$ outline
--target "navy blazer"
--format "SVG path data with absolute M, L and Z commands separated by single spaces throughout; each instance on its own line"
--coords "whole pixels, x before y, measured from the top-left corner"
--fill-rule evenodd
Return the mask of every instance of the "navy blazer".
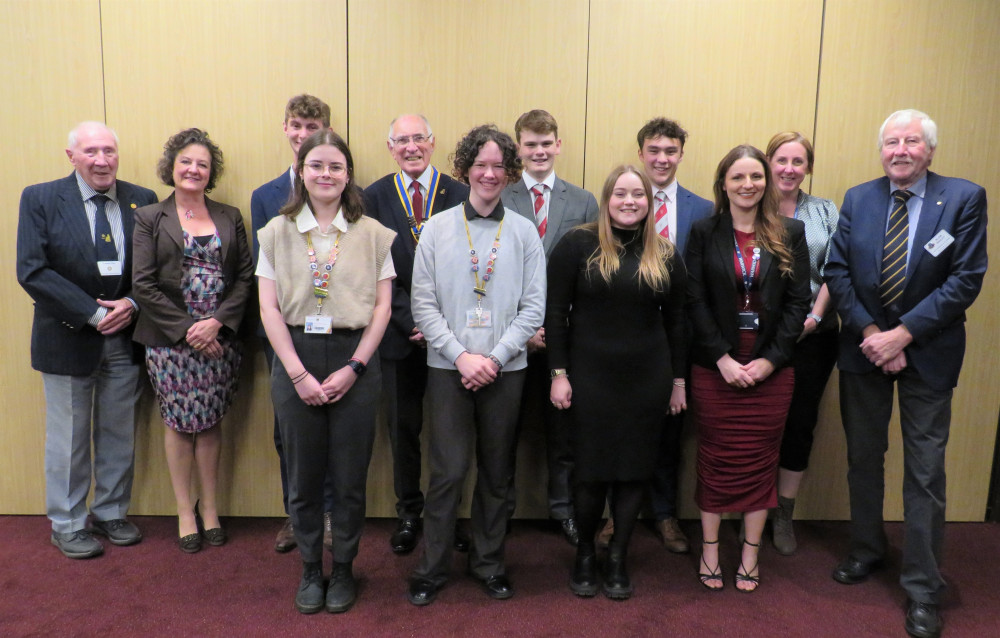
M 678 184 L 677 193 L 677 225 L 675 246 L 679 254 L 684 256 L 692 226 L 699 220 L 711 217 L 714 207 L 712 202 L 697 195 Z
M 148 346 L 169 346 L 185 340 L 187 331 L 196 321 L 188 312 L 181 285 L 183 280 L 184 239 L 173 193 L 162 202 L 139 209 L 135 214 L 133 291 L 142 311 L 135 327 L 134 340 Z M 206 197 L 205 202 L 221 242 L 222 273 L 225 287 L 213 317 L 234 333 L 239 330 L 252 289 L 253 264 L 241 214 L 237 208 L 214 201 Z
M 415 345 L 408 339 L 415 325 L 410 308 L 410 294 L 416 246 L 403 205 L 400 201 L 394 184 L 395 172 L 377 180 L 364 190 L 366 213 L 397 234 L 390 249 L 396 274 L 392 287 L 391 318 L 379 348 L 380 356 L 390 360 L 404 359 Z M 469 186 L 440 173 L 436 196 L 433 201 L 432 215 L 458 205 L 468 198 Z
M 104 337 L 87 323 L 98 309 L 97 298 L 104 295 L 102 279 L 97 267 L 96 250 L 75 172 L 62 179 L 27 187 L 21 195 L 17 236 L 17 279 L 35 303 L 31 340 L 31 362 L 33 368 L 45 373 L 68 375 L 89 375 L 100 365 Z M 151 190 L 119 180 L 116 185 L 125 241 L 123 270 L 116 298 L 131 296 L 133 213 L 135 208 L 157 202 L 157 195 Z M 131 325 L 124 334 L 131 334 Z
M 924 199 L 914 240 L 909 249 L 909 258 L 903 294 L 887 313 L 880 301 L 881 264 L 890 197 L 890 181 L 886 176 L 847 190 L 841 210 L 838 231 L 833 235 L 830 258 L 825 271 L 825 279 L 842 323 L 838 364 L 842 371 L 861 374 L 876 369 L 860 350 L 863 328 L 874 323 L 883 332 L 902 322 L 913 336 L 913 342 L 904 350 L 908 363 L 932 389 L 945 392 L 957 385 L 965 348 L 965 312 L 979 294 L 987 266 L 987 198 L 984 188 L 966 180 L 946 177 L 928 172 Z M 955 240 L 935 257 L 923 246 L 942 229 Z
M 597 201 L 592 193 L 563 180 L 556 176 L 550 196 L 546 232 L 542 240 L 546 258 L 550 255 L 555 246 L 568 230 L 576 226 L 597 220 L 598 212 Z M 529 193 L 523 178 L 505 188 L 502 194 L 502 200 L 505 207 L 515 211 L 535 224 L 534 197 Z
M 253 191 L 251 198 L 251 211 L 253 254 L 253 264 L 257 263 L 259 251 L 259 242 L 256 234 L 272 219 L 277 216 L 280 210 L 290 198 L 292 185 L 288 169 L 275 179 L 262 185 Z
M 734 262 L 734 237 L 732 216 L 727 212 L 697 222 L 692 228 L 685 263 L 688 269 L 688 308 L 696 341 L 693 351 L 693 361 L 706 368 L 717 370 L 717 360 L 725 354 L 733 355 L 739 343 L 738 313 L 736 303 L 738 291 L 742 291 L 742 282 L 738 282 Z M 793 273 L 791 277 L 782 276 L 776 257 L 767 251 L 762 251 L 759 264 L 758 287 L 763 310 L 751 358 L 763 357 L 779 368 L 789 363 L 811 302 L 809 259 L 804 224 L 798 220 L 781 217 L 787 233 L 787 243 L 793 255 Z

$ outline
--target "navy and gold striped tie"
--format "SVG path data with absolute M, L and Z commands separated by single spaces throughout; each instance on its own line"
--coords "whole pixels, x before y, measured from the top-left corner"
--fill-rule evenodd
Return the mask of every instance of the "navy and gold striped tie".
M 880 289 L 880 295 L 883 306 L 887 307 L 891 304 L 901 295 L 904 288 L 907 263 L 907 249 L 909 230 L 907 201 L 914 194 L 905 190 L 895 190 L 893 194 L 894 205 L 886 230 L 882 264 L 882 279 Z

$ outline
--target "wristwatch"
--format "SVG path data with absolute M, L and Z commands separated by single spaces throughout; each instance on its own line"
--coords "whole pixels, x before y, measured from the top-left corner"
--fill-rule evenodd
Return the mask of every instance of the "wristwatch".
M 568 376 L 566 369 L 552 369 L 550 372 L 550 379 L 554 379 L 559 376 L 564 375 Z
M 822 322 L 823 318 L 823 317 L 811 312 L 807 314 L 807 318 L 809 318 L 813 319 L 816 323 L 818 325 Z
M 362 376 L 367 370 L 367 366 L 362 362 L 359 359 L 353 358 L 348 361 L 347 365 L 351 368 L 358 377 Z

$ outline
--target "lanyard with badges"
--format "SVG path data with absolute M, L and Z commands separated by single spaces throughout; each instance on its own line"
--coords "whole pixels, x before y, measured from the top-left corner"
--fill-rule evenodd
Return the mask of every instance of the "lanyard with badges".
M 472 241 L 468 220 L 463 211 L 463 219 L 469 245 L 471 268 L 475 281 L 474 292 L 477 297 L 476 308 L 467 312 L 467 327 L 473 328 L 482 327 L 491 327 L 491 315 L 490 311 L 482 307 L 482 299 L 486 294 L 486 285 L 494 273 L 494 266 L 500 246 L 500 238 L 503 225 L 503 219 L 499 224 L 497 232 L 492 244 L 485 270 L 481 280 L 479 276 L 479 258 Z
M 757 330 L 759 326 L 759 318 L 758 313 L 750 310 L 750 295 L 753 281 L 758 269 L 761 251 L 759 247 L 754 246 L 752 250 L 752 259 L 750 268 L 748 273 L 740 247 L 734 232 L 734 243 L 737 260 L 741 270 L 744 293 L 744 308 L 738 312 L 738 329 L 743 330 Z
M 398 197 L 406 213 L 409 226 L 415 242 L 419 242 L 419 238 L 424 224 L 431 215 L 439 181 L 439 173 L 436 168 L 431 167 L 431 175 L 428 194 L 424 201 L 421 223 L 417 223 L 414 213 L 412 198 L 405 184 L 402 171 L 395 175 L 394 182 Z
M 306 316 L 305 333 L 310 334 L 330 334 L 332 330 L 332 317 L 322 315 L 323 300 L 329 297 L 329 285 L 331 274 L 339 253 L 339 243 L 342 233 L 338 230 L 334 243 L 331 247 L 327 262 L 321 266 L 318 262 L 310 231 L 306 232 L 307 253 L 309 260 L 310 277 L 313 283 L 313 292 L 317 302 L 317 309 L 315 314 Z

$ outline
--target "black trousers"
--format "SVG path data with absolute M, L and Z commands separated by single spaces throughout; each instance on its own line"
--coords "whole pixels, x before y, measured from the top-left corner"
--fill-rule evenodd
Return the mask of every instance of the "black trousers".
M 495 382 L 474 392 L 465 389 L 456 370 L 430 368 L 428 374 L 427 392 L 431 417 L 429 424 L 429 456 L 430 480 L 424 512 L 424 552 L 414 573 L 416 577 L 429 579 L 439 585 L 447 581 L 451 561 L 456 517 L 466 476 L 471 464 L 474 449 L 477 468 L 477 478 L 471 506 L 471 546 L 469 556 L 469 570 L 476 577 L 482 579 L 505 573 L 504 542 L 507 519 L 507 490 L 512 472 L 510 461 L 525 374 L 523 370 L 502 373 Z
M 420 517 L 424 506 L 424 496 L 420 488 L 421 464 L 421 443 L 420 438 L 423 422 L 423 403 L 427 381 L 426 349 L 415 348 L 404 358 L 399 360 L 382 358 L 383 395 L 393 459 L 393 477 L 397 516 L 401 519 L 415 519 Z
M 289 493 L 289 509 L 303 562 L 314 562 L 322 559 L 324 481 L 328 475 L 332 477 L 334 501 L 332 515 L 334 561 L 349 562 L 356 556 L 365 517 L 367 473 L 374 441 L 377 404 L 381 382 L 380 363 L 374 356 L 365 373 L 338 402 L 321 406 L 308 406 L 301 399 L 279 359 L 275 358 L 272 374 L 272 399 L 278 416 L 288 469 Z M 360 341 L 362 330 L 335 330 L 331 335 L 308 335 L 302 329 L 290 326 L 293 344 L 305 368 L 319 381 L 346 365 Z
M 833 328 L 824 331 L 814 332 L 796 344 L 791 364 L 795 371 L 795 385 L 780 449 L 780 467 L 795 472 L 801 472 L 807 469 L 813 443 L 813 435 L 818 419 L 819 405 L 838 355 L 838 331 Z

